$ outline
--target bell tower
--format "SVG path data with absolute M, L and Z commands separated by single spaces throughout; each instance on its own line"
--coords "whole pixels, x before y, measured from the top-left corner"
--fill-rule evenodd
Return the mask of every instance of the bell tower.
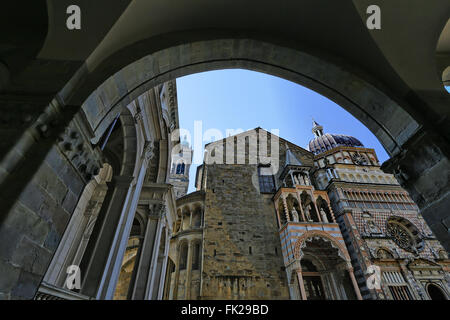
M 181 143 L 180 152 L 177 154 L 172 155 L 172 161 L 170 173 L 169 181 L 174 187 L 175 195 L 177 199 L 183 197 L 187 192 L 189 184 L 189 174 L 190 164 L 192 163 L 193 151 L 186 139 L 186 135 Z

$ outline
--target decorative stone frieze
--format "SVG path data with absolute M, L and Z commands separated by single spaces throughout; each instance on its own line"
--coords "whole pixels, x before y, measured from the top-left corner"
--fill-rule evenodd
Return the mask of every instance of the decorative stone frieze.
M 98 174 L 103 163 L 101 154 L 99 149 L 91 144 L 87 136 L 87 126 L 83 126 L 82 122 L 79 118 L 75 118 L 58 138 L 58 146 L 60 150 L 67 158 L 82 178 L 86 182 L 92 179 L 92 177 Z

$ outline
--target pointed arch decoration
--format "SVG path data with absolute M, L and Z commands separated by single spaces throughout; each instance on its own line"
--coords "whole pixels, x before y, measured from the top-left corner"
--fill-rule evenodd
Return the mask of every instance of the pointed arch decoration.
M 338 255 L 351 267 L 351 262 L 350 257 L 344 246 L 337 240 L 332 236 L 325 231 L 317 230 L 311 230 L 313 231 L 308 231 L 298 238 L 294 246 L 294 258 L 300 261 L 303 257 L 302 248 L 306 247 L 306 242 L 321 238 L 322 239 L 330 243 L 332 247 L 338 249 Z

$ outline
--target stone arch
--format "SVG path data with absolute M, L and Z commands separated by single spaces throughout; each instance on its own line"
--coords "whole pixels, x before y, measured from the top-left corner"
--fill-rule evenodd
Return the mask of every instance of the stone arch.
M 350 257 L 348 254 L 344 246 L 337 240 L 332 236 L 327 233 L 327 232 L 319 230 L 312 230 L 308 231 L 298 238 L 294 246 L 294 258 L 300 260 L 302 257 L 301 252 L 301 248 L 305 245 L 305 241 L 310 238 L 319 237 L 329 242 L 334 247 L 338 250 L 340 256 L 350 267 L 351 265 Z
M 429 296 L 431 300 L 448 300 L 446 295 L 445 292 L 441 286 L 435 283 L 429 283 L 426 285 L 426 289 Z
M 332 100 L 351 113 L 368 127 L 378 138 L 390 155 L 396 154 L 400 149 L 401 144 L 418 129 L 418 125 L 402 106 L 377 87 L 345 69 L 308 53 L 271 43 L 253 39 L 222 39 L 199 41 L 163 48 L 154 48 L 154 39 L 149 38 L 122 49 L 120 53 L 113 54 L 101 61 L 85 79 L 69 89 L 62 91 L 64 100 L 72 104 L 93 104 L 101 94 L 106 108 L 100 112 L 100 117 L 110 117 L 108 113 L 118 110 L 149 89 L 174 78 L 194 73 L 219 69 L 240 68 L 263 72 L 289 80 L 314 90 Z M 389 123 L 393 113 L 397 115 L 403 124 L 397 125 Z M 94 123 L 93 128 L 96 133 L 106 129 L 98 123 Z M 73 94 L 69 97 L 69 92 Z

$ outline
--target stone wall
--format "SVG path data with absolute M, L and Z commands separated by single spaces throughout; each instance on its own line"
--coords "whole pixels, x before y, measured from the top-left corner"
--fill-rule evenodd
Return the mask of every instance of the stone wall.
M 57 146 L 53 146 L 43 162 L 16 202 L 11 210 L 0 225 L 0 299 L 32 299 L 49 264 L 63 234 L 71 215 L 84 188 L 85 182 Z
M 206 299 L 289 299 L 289 295 L 286 277 L 284 270 L 279 238 L 277 232 L 277 226 L 275 210 L 270 195 L 262 195 L 252 181 L 257 177 L 257 165 L 207 165 L 207 175 L 205 205 L 205 217 L 203 263 L 202 275 L 203 279 L 201 298 Z

